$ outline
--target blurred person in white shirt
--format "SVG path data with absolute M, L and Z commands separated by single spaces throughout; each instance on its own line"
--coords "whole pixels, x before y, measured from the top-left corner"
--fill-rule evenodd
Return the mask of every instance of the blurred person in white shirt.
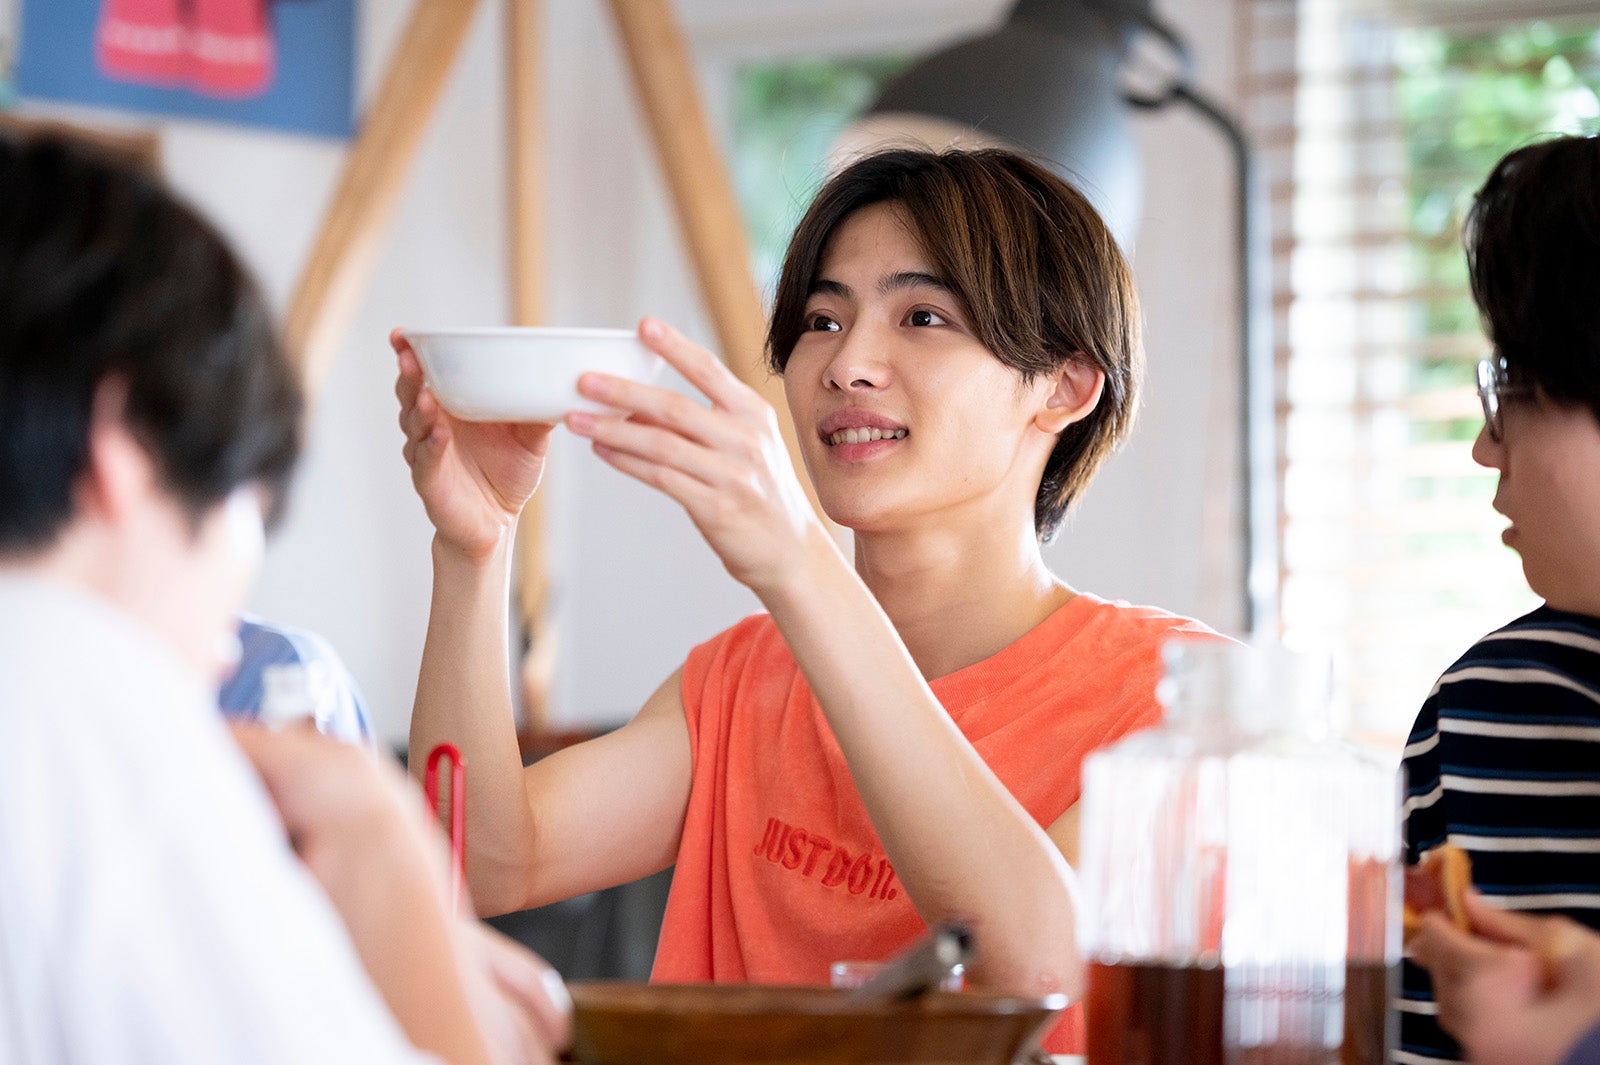
M 236 616 L 259 571 L 265 532 L 299 452 L 303 403 L 297 379 L 252 279 L 215 231 L 154 181 L 60 138 L 0 134 L 0 750 L 6 755 L 9 800 L 0 804 L 0 1060 L 21 1062 L 318 1063 L 546 1061 L 565 1034 L 565 991 L 546 965 L 450 906 L 443 844 L 420 799 L 394 765 L 306 730 L 229 729 L 217 712 L 216 689 L 237 655 Z

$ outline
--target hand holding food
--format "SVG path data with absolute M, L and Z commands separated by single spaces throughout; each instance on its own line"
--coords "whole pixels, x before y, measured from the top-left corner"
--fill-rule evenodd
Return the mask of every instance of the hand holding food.
M 1469 1060 L 1480 1065 L 1553 1065 L 1564 1060 L 1569 1049 L 1600 1021 L 1600 936 L 1565 917 L 1538 917 L 1497 910 L 1469 889 L 1461 900 L 1471 931 L 1462 931 L 1440 914 L 1426 914 L 1410 947 L 1416 960 L 1431 972 L 1440 1025 L 1460 1042 Z
M 1421 927 L 1423 916 L 1431 912 L 1442 912 L 1462 932 L 1470 929 L 1463 898 L 1472 885 L 1471 862 L 1467 852 L 1447 842 L 1429 850 L 1417 865 L 1406 867 L 1403 918 L 1404 937 L 1408 944 Z

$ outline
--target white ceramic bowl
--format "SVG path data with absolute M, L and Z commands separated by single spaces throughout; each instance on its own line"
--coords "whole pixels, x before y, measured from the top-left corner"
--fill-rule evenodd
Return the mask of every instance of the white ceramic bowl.
M 632 330 L 543 327 L 504 327 L 402 331 L 419 358 L 427 382 L 445 410 L 459 418 L 475 421 L 559 422 L 565 413 L 576 410 L 604 412 L 609 409 L 577 394 L 577 381 L 582 372 L 597 371 L 646 383 L 654 381 L 664 362 L 642 345 Z

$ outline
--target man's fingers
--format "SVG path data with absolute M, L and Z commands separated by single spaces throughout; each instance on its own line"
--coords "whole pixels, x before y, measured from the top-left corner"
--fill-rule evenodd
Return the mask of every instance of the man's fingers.
M 1531 946 L 1535 937 L 1539 936 L 1544 919 L 1501 909 L 1491 904 L 1476 889 L 1468 889 L 1463 896 L 1463 906 L 1474 931 L 1481 936 L 1499 943 Z
M 706 484 L 716 484 L 723 471 L 723 462 L 716 453 L 670 430 L 655 427 L 648 422 L 609 416 L 597 416 L 584 413 L 575 413 L 568 416 L 567 423 L 572 431 L 612 451 L 631 455 L 653 464 L 678 470 Z
M 1410 942 L 1410 953 L 1417 963 L 1430 971 L 1436 981 L 1448 980 L 1456 973 L 1464 970 L 1492 955 L 1495 948 L 1461 931 L 1442 913 L 1435 911 L 1423 915 L 1417 932 Z
M 1528 915 L 1501 909 L 1491 905 L 1477 892 L 1469 890 L 1464 899 L 1465 907 L 1476 931 L 1483 936 L 1498 943 L 1526 948 L 1538 957 L 1547 969 L 1553 971 L 1583 949 L 1586 932 L 1581 926 L 1567 918 Z
M 596 456 L 614 468 L 667 495 L 687 510 L 693 520 L 698 507 L 708 502 L 714 495 L 714 490 L 689 474 L 670 466 L 648 460 L 595 442 L 592 449 Z
M 715 404 L 729 410 L 743 410 L 753 394 L 720 359 L 703 347 L 691 341 L 667 323 L 651 316 L 640 321 L 639 337 L 648 348 L 658 354 Z
M 411 404 L 402 408 L 399 415 L 399 425 L 408 439 L 419 440 L 426 438 L 433 430 L 440 420 L 436 401 L 428 390 L 422 390 Z
M 734 438 L 728 413 L 711 408 L 670 389 L 595 372 L 583 374 L 579 381 L 579 391 L 583 396 L 625 413 L 635 423 L 660 426 L 702 444 L 719 448 L 727 446 Z M 570 429 L 572 416 L 591 412 L 572 412 L 567 416 Z
M 406 373 L 402 365 L 401 372 L 397 377 L 395 387 L 395 395 L 403 412 L 414 407 L 420 394 L 424 388 L 424 381 L 420 373 Z
M 1585 928 L 1569 918 L 1560 916 L 1545 918 L 1529 918 L 1537 923 L 1528 940 L 1528 946 L 1538 957 L 1545 972 L 1553 977 L 1570 962 L 1585 952 L 1586 942 L 1592 934 Z
M 511 423 L 510 433 L 518 445 L 533 453 L 541 455 L 547 453 L 550 434 L 554 428 L 554 423 Z
M 494 951 L 496 956 L 492 961 L 494 978 L 504 993 L 530 1018 L 546 1045 L 553 1049 L 560 1049 L 569 1043 L 571 1032 L 571 999 L 559 974 L 532 954 L 509 942 L 497 942 Z
M 449 440 L 451 432 L 448 420 L 442 416 L 431 391 L 424 390 L 413 409 L 401 413 L 400 424 L 404 435 L 417 451 L 442 448 Z

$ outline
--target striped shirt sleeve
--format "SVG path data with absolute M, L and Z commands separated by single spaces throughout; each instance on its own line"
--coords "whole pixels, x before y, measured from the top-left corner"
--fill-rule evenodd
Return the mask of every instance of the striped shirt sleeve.
M 1526 912 L 1563 914 L 1600 929 L 1600 620 L 1543 607 L 1480 640 L 1442 676 L 1422 708 L 1406 747 L 1407 790 L 1403 813 L 1408 862 L 1415 863 L 1430 849 L 1447 840 L 1470 853 L 1474 886 L 1496 905 Z M 1406 962 L 1402 978 L 1400 1047 L 1394 1058 L 1397 1065 L 1419 1065 L 1460 1059 L 1459 1049 L 1437 1026 L 1431 987 L 1423 970 Z

